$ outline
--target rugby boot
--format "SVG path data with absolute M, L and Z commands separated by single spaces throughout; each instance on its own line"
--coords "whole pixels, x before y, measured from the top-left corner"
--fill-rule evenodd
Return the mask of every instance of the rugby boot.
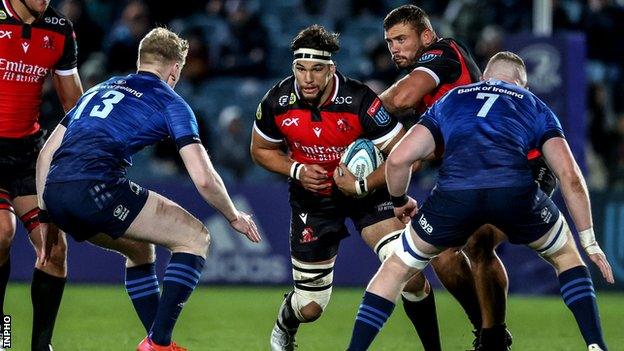
M 270 343 L 271 351 L 292 351 L 296 348 L 295 340 L 295 336 L 296 330 L 288 330 L 282 327 L 279 322 L 276 322 L 271 333 Z
M 603 351 L 603 349 L 597 344 L 590 344 L 588 347 L 588 351 Z
M 173 341 L 170 345 L 164 346 L 155 344 L 149 337 L 145 337 L 140 343 L 137 347 L 137 351 L 188 351 L 187 349 L 179 346 Z
M 293 328 L 288 328 L 282 319 L 285 313 L 285 309 L 293 310 L 290 304 L 290 300 L 295 291 L 291 291 L 290 293 L 286 294 L 283 302 L 278 312 L 278 317 L 272 330 L 270 340 L 271 351 L 291 351 L 296 348 L 295 335 L 298 329 L 297 327 Z
M 513 337 L 509 330 L 504 325 L 493 328 L 487 329 L 485 337 L 480 331 L 474 330 L 473 333 L 475 336 L 475 340 L 473 341 L 473 345 L 474 349 L 468 351 L 507 351 L 511 350 L 511 346 L 513 342 Z M 505 328 L 503 333 L 500 335 L 500 328 Z

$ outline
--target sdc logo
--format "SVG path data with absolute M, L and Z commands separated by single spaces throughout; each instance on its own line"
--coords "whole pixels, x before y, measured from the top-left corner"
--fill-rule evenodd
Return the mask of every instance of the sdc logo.
M 56 25 L 60 25 L 62 26 L 66 24 L 66 20 L 65 18 L 51 17 L 45 17 L 44 22 L 45 20 L 45 23 Z

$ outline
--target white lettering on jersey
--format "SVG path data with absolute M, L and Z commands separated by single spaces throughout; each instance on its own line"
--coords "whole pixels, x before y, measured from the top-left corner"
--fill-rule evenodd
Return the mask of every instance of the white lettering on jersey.
M 298 117 L 294 117 L 292 118 L 287 118 L 282 121 L 281 126 L 284 126 L 288 127 L 293 125 L 295 126 L 299 126 L 299 119 Z

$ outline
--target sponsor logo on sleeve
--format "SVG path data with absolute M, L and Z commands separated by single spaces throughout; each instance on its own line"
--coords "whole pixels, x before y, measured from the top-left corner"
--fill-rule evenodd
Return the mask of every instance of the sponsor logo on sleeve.
M 443 50 L 435 49 L 437 50 L 432 50 L 428 51 L 421 55 L 417 62 L 420 63 L 425 63 L 430 62 L 439 57 L 443 54 Z
M 372 117 L 376 124 L 380 126 L 384 126 L 389 124 L 391 120 L 390 116 L 383 106 L 381 100 L 378 98 L 376 98 L 371 105 L 367 110 L 367 114 Z
M 259 120 L 262 118 L 262 112 L 261 103 L 259 103 L 256 112 L 256 119 Z
M 288 105 L 289 97 L 286 95 L 281 95 L 278 100 L 278 104 L 283 107 Z

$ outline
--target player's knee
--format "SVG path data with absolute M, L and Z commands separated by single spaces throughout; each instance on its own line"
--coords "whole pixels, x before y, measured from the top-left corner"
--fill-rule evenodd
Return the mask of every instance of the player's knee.
M 321 316 L 323 312 L 323 308 L 319 304 L 314 301 L 312 301 L 305 306 L 300 309 L 299 312 L 305 322 L 312 322 L 316 320 Z
M 426 297 L 430 289 L 430 286 L 425 276 L 420 272 L 414 275 L 406 284 L 403 289 L 402 294 L 406 298 L 411 301 L 417 301 L 421 300 Z
M 211 237 L 208 230 L 203 224 L 198 230 L 193 230 L 190 234 L 188 240 L 185 244 L 187 246 L 188 252 L 206 258 L 210 244 Z
M 319 318 L 329 302 L 332 290 L 333 274 L 334 262 L 318 265 L 314 265 L 306 264 L 293 260 L 293 275 L 295 283 L 294 293 L 291 299 L 292 307 L 298 319 L 304 322 L 310 322 Z
M 424 270 L 431 260 L 437 254 L 432 254 L 426 253 L 419 249 L 413 239 L 410 231 L 404 230 L 402 235 L 400 237 L 400 242 L 395 245 L 394 253 L 403 263 L 409 267 L 414 268 L 420 271 Z M 408 269 L 405 269 L 405 273 L 407 273 Z
M 548 232 L 541 238 L 528 245 L 533 249 L 541 256 L 552 264 L 556 264 L 556 261 L 567 258 L 565 256 L 578 256 L 578 252 L 569 241 L 571 233 L 566 221 L 560 213 L 559 218 Z
M 7 216 L 6 220 L 1 215 L 0 224 L 0 250 L 8 250 L 10 247 L 14 237 L 15 233 L 15 228 L 13 220 Z
M 48 261 L 51 266 L 60 269 L 65 269 L 67 262 L 66 257 L 67 259 L 67 245 L 66 240 L 62 239 L 59 239 L 58 243 L 52 247 Z
M 473 263 L 477 264 L 486 263 L 496 259 L 495 248 L 500 243 L 499 234 L 498 235 L 499 230 L 493 226 L 488 224 L 481 227 L 476 231 L 467 243 L 463 250 L 467 254 L 471 261 Z
M 129 266 L 134 266 L 151 263 L 155 262 L 155 246 L 149 243 L 136 241 L 132 241 L 125 245 L 124 246 L 122 254 L 126 257 L 128 267 Z
M 374 248 L 375 253 L 377 254 L 380 261 L 383 262 L 394 252 L 396 245 L 398 245 L 400 236 L 404 230 L 403 229 L 389 233 L 380 239 L 377 243 Z

